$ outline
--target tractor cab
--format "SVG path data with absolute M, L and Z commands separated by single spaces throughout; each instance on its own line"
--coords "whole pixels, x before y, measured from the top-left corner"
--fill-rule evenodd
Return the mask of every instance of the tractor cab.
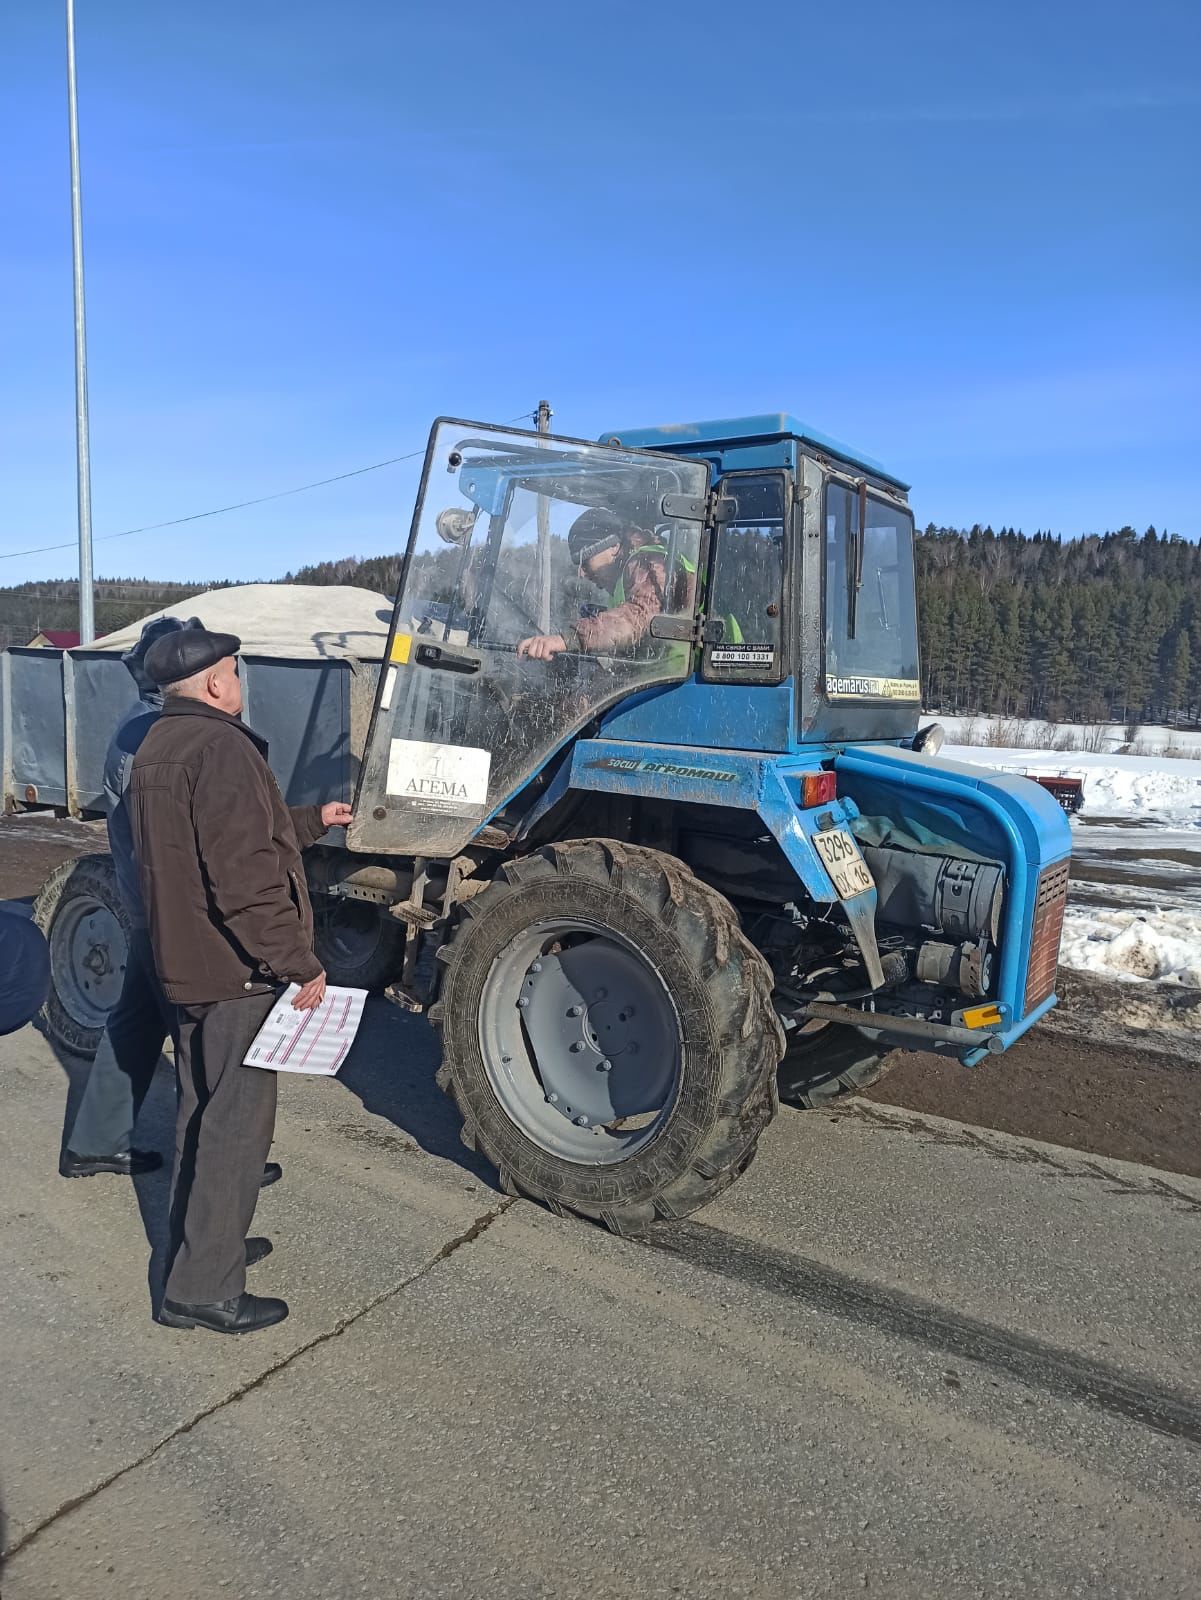
M 589 727 L 619 738 L 779 752 L 833 740 L 901 740 L 915 732 L 919 698 L 912 520 L 902 482 L 785 415 L 608 434 L 598 444 L 443 419 L 431 435 L 362 772 L 349 844 L 358 851 L 452 857 L 505 807 L 518 815 L 536 800 L 556 753 Z M 617 552 L 605 563 L 583 558 L 608 528 Z

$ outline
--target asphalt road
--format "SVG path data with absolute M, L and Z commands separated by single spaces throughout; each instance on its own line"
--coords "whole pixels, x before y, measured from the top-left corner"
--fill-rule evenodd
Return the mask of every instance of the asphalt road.
M 0 1483 L 4 1600 L 250 1596 L 514 1597 L 741 1596 L 1195 1596 L 1201 1588 L 1201 1378 L 1196 1325 L 1201 1182 L 861 1101 L 836 1114 L 782 1114 L 745 1179 L 705 1213 L 647 1243 L 628 1243 L 504 1197 L 458 1141 L 452 1110 L 432 1086 L 432 1040 L 424 1025 L 377 1001 L 342 1082 L 284 1079 L 276 1149 L 286 1179 L 263 1195 L 257 1223 L 277 1248 L 253 1273 L 254 1286 L 289 1297 L 294 1314 L 280 1327 L 240 1341 L 153 1324 L 149 1291 L 161 1254 L 165 1179 L 62 1181 L 55 1170 L 66 1104 L 79 1093 L 82 1072 L 29 1030 L 0 1042 Z M 145 1134 L 166 1149 L 172 1090 L 165 1070 L 154 1088 Z

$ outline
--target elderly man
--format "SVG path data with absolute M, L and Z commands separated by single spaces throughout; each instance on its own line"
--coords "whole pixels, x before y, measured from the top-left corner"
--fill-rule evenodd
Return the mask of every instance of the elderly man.
M 125 799 L 134 756 L 162 709 L 162 693 L 144 669 L 145 654 L 156 639 L 184 628 L 201 628 L 200 620 L 163 617 L 146 624 L 135 646 L 121 657 L 138 688 L 139 698 L 121 718 L 107 750 L 103 780 L 108 809 L 107 830 L 118 890 L 129 920 L 130 930 L 121 996 L 108 1017 L 60 1167 L 63 1176 L 74 1178 L 102 1173 L 139 1174 L 162 1166 L 158 1152 L 132 1148 L 133 1129 L 167 1039 L 175 1028 L 174 1011 L 157 981 L 140 889 Z M 268 1181 L 280 1174 L 276 1165 Z
M 172 1258 L 159 1320 L 169 1326 L 244 1334 L 281 1321 L 289 1312 L 285 1301 L 245 1293 L 245 1266 L 271 1249 L 268 1241 L 246 1239 L 276 1118 L 276 1078 L 272 1072 L 242 1066 L 246 1052 L 284 984 L 298 982 L 297 1008 L 314 1008 L 324 996 L 325 975 L 312 947 L 313 923 L 300 853 L 329 827 L 350 821 L 350 807 L 339 802 L 288 810 L 268 765 L 266 743 L 242 721 L 236 637 L 200 629 L 178 632 L 156 641 L 146 655 L 146 670 L 164 692 L 163 710 L 134 759 L 127 804 L 157 972 L 166 996 L 179 1010 L 178 1063 L 180 1090 L 171 1208 Z

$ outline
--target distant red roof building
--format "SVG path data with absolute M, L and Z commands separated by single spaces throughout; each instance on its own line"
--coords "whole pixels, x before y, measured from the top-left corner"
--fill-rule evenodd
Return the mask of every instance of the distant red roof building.
M 53 630 L 43 630 L 30 641 L 31 646 L 56 648 L 66 650 L 78 647 L 80 643 L 80 635 L 78 631 Z

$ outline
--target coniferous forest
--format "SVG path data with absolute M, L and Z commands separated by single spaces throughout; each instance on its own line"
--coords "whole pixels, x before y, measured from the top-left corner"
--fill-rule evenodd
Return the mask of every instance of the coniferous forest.
M 924 701 L 927 707 L 945 712 L 997 713 L 1067 721 L 1194 722 L 1201 714 L 1201 544 L 1131 529 L 1068 541 L 976 526 L 970 532 L 930 527 L 918 539 L 917 556 Z
M 1201 544 L 1149 530 L 1140 535 L 1133 529 L 1069 540 L 977 526 L 969 531 L 929 526 L 916 539 L 924 704 L 931 710 L 1090 722 L 1143 722 L 1191 725 L 1201 720 Z M 77 620 L 76 584 L 55 580 L 0 590 L 0 644 L 25 642 L 38 627 L 73 628 Z M 127 579 L 97 583 L 97 629 L 107 632 L 199 589 L 216 587 L 224 581 L 184 584 Z M 303 568 L 283 580 L 303 584 L 354 584 L 391 594 L 399 581 L 400 555 L 348 557 Z

